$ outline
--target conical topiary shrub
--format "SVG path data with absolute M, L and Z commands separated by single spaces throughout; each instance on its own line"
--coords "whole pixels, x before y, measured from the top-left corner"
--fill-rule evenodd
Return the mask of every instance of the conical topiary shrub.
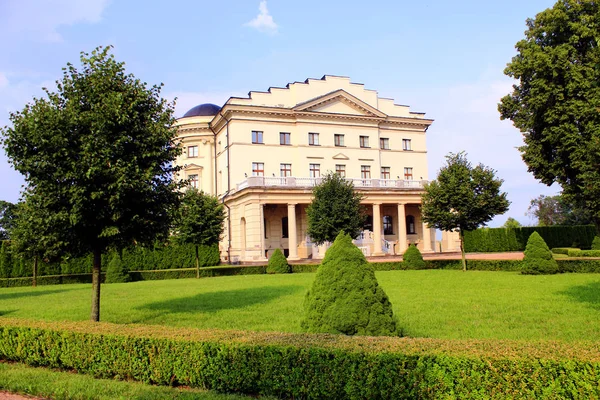
M 592 243 L 591 249 L 594 250 L 600 250 L 600 238 L 599 236 L 595 236 Z
M 543 239 L 537 232 L 533 232 L 530 236 L 528 240 L 524 254 L 522 269 L 522 274 L 554 274 L 558 272 L 558 265 L 546 243 Z
M 280 249 L 278 247 L 273 253 L 269 259 L 267 268 L 266 272 L 269 274 L 273 274 L 290 273 L 291 269 L 288 263 L 286 258 Z
M 130 277 L 127 269 L 122 261 L 120 256 L 115 253 L 108 265 L 107 269 L 105 283 L 124 283 L 130 281 Z
M 422 255 L 419 249 L 412 243 L 403 254 L 403 265 L 405 269 L 425 269 L 425 263 L 423 259 Z
M 368 264 L 363 254 L 352 242 L 352 238 L 344 233 L 340 233 L 333 244 L 327 251 L 323 261 L 317 272 L 312 288 L 306 294 L 304 305 L 305 315 L 301 327 L 306 331 L 316 333 L 339 333 L 349 335 L 395 336 L 398 331 L 390 302 L 383 289 L 379 286 L 372 267 Z

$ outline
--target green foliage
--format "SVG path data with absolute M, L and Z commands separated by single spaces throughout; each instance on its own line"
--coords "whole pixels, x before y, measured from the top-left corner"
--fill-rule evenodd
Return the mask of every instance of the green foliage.
M 183 196 L 179 213 L 175 225 L 175 239 L 179 244 L 187 243 L 197 245 L 211 246 L 218 244 L 224 228 L 223 224 L 225 217 L 224 207 L 217 198 L 204 193 L 193 188 L 188 188 Z
M 403 254 L 403 264 L 406 269 L 425 269 L 425 263 L 423 259 L 422 255 L 418 248 L 412 243 Z
M 278 247 L 273 253 L 269 259 L 268 265 L 266 270 L 268 274 L 289 273 L 292 271 L 282 251 Z
M 155 328 L 143 326 L 121 326 L 106 324 L 93 328 L 80 323 L 41 323 L 6 320 L 0 327 L 0 359 L 87 374 L 100 378 L 117 378 L 166 386 L 200 387 L 218 391 L 273 396 L 279 398 L 388 399 L 487 398 L 492 393 L 499 398 L 543 398 L 549 395 L 554 398 L 596 398 L 600 395 L 597 384 L 600 374 L 597 353 L 582 345 L 570 343 L 538 343 L 474 341 L 468 342 L 430 339 L 368 338 L 348 338 L 343 336 L 229 332 L 223 340 L 223 332 Z
M 552 253 L 541 236 L 537 232 L 533 232 L 528 240 L 524 255 L 522 270 L 522 274 L 554 274 L 558 272 L 558 266 L 556 261 L 552 255 Z
M 490 228 L 478 229 L 474 231 L 465 232 L 464 245 L 466 252 L 495 252 L 522 251 L 525 249 L 528 239 L 533 232 L 539 233 L 550 248 L 558 248 L 571 247 L 575 243 L 585 248 L 590 248 L 594 237 L 596 234 L 596 227 L 589 225 L 587 226 L 568 226 L 526 227 L 510 229 L 500 228 Z
M 130 281 L 129 271 L 122 261 L 118 253 L 114 253 L 108 265 L 105 280 L 106 283 L 125 283 Z
M 319 268 L 311 289 L 307 292 L 304 305 L 305 315 L 302 325 L 307 332 L 341 333 L 347 335 L 391 336 L 397 334 L 396 321 L 393 315 L 392 306 L 387 296 L 378 283 L 373 270 L 369 265 L 361 251 L 353 244 L 351 236 L 341 232 L 333 244 L 327 251 L 322 264 Z
M 587 250 L 573 249 L 569 249 L 567 253 L 568 257 L 600 257 L 600 250 Z
M 354 190 L 353 184 L 337 174 L 331 172 L 322 177 L 322 182 L 313 188 L 313 200 L 307 209 L 308 227 L 307 233 L 314 243 L 321 244 L 325 242 L 333 242 L 340 232 L 344 232 L 356 239 L 362 230 L 365 217 L 361 204 L 362 195 Z
M 544 184 L 558 183 L 567 197 L 576 201 L 589 211 L 597 226 L 600 219 L 600 169 L 600 117 L 598 111 L 600 104 L 600 92 L 596 83 L 600 81 L 600 49 L 598 42 L 600 3 L 594 0 L 560 0 L 552 7 L 538 13 L 534 19 L 528 19 L 524 38 L 516 44 L 517 53 L 503 73 L 518 80 L 512 93 L 502 98 L 499 109 L 502 119 L 510 119 L 523 134 L 525 145 L 519 148 L 529 171 Z
M 581 249 L 567 248 L 552 248 L 551 251 L 554 254 L 559 254 L 568 255 L 569 251 L 572 250 L 579 250 Z
M 511 217 L 509 217 L 503 226 L 503 228 L 511 229 L 514 228 L 520 228 L 522 225 L 515 219 Z
M 2 241 L 0 248 L 0 278 L 7 278 L 11 276 L 12 268 L 12 259 L 9 247 L 10 247 L 9 241 Z
M 591 249 L 594 250 L 600 250 L 600 238 L 599 236 L 595 236 L 592 242 Z
M 560 194 L 553 196 L 547 196 L 541 195 L 536 198 L 531 200 L 528 210 L 528 214 L 536 218 L 539 226 L 568 225 L 588 225 L 594 222 L 591 214 L 589 210 L 577 204 L 570 198 L 564 195 Z
M 10 239 L 10 232 L 14 224 L 17 205 L 6 201 L 0 200 L 0 241 Z

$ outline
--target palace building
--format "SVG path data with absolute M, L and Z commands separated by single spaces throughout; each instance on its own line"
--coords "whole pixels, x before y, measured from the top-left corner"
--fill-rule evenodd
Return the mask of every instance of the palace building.
M 177 121 L 178 135 L 184 150 L 176 162 L 183 167 L 180 174 L 198 189 L 218 197 L 224 205 L 227 216 L 224 235 L 220 245 L 222 259 L 226 261 L 263 262 L 277 248 L 281 248 L 290 260 L 323 257 L 324 249 L 313 244 L 307 234 L 306 209 L 312 199 L 312 188 L 328 170 L 336 172 L 352 182 L 363 195 L 368 214 L 363 233 L 355 242 L 368 257 L 402 253 L 413 242 L 425 253 L 435 249 L 435 233 L 422 222 L 420 212 L 422 188 L 428 173 L 427 166 L 426 131 L 433 121 L 403 105 L 396 105 L 392 99 L 380 98 L 376 91 L 365 89 L 363 84 L 352 83 L 347 77 L 325 76 L 321 78 L 292 83 L 283 88 L 273 87 L 266 92 L 250 92 L 247 98 L 231 97 L 222 107 L 212 104 L 202 104 L 193 108 Z

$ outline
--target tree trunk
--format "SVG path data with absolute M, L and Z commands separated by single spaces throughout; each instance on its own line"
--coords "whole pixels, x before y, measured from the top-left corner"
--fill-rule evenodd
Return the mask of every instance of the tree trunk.
M 199 270 L 199 252 L 198 245 L 196 245 L 195 248 L 195 254 L 196 272 L 196 278 L 198 278 L 200 277 Z
M 466 272 L 467 269 L 465 252 L 464 247 L 464 233 L 462 229 L 460 231 L 460 242 L 461 254 L 462 258 L 463 272 Z
M 38 263 L 38 255 L 35 255 L 34 258 L 33 271 L 33 275 L 32 286 L 35 287 L 37 286 L 37 281 Z
M 100 297 L 101 275 L 101 251 L 99 248 L 95 248 L 93 252 L 93 260 L 92 283 L 92 297 L 91 316 L 91 320 L 95 322 L 99 322 L 100 318 Z

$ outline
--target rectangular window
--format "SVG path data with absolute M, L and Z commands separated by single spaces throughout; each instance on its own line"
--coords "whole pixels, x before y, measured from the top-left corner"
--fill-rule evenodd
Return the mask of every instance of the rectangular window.
M 411 167 L 405 167 L 404 170 L 404 179 L 407 180 L 412 180 L 413 178 L 413 168 Z
M 360 136 L 360 147 L 363 148 L 369 148 L 369 137 L 367 136 Z
M 344 135 L 342 134 L 335 134 L 334 137 L 334 142 L 335 146 L 340 147 L 344 147 Z
M 320 164 L 309 164 L 309 174 L 310 178 L 316 178 L 320 177 Z
M 198 146 L 196 145 L 192 146 L 188 146 L 187 149 L 188 158 L 193 158 L 198 157 Z
M 188 176 L 189 182 L 189 186 L 197 189 L 199 186 L 199 176 L 196 174 L 192 174 Z
M 291 145 L 291 134 L 289 133 L 281 132 L 280 135 L 280 145 Z
M 263 144 L 263 132 L 261 131 L 252 131 L 252 143 L 255 144 Z
M 342 177 L 346 177 L 346 170 L 345 165 L 336 164 L 335 166 L 336 170 L 335 169 L 336 174 L 337 174 Z
M 402 139 L 403 149 L 405 151 L 410 151 L 412 150 L 411 145 L 411 139 Z
M 369 179 L 371 178 L 370 171 L 370 166 L 366 165 L 361 165 L 361 178 L 364 179 Z
M 390 167 L 381 167 L 381 179 L 389 179 L 391 178 L 390 171 Z
M 253 162 L 252 165 L 252 176 L 264 176 L 264 163 Z
M 309 133 L 308 135 L 308 139 L 309 145 L 319 146 L 319 133 Z
M 385 150 L 389 150 L 390 149 L 389 144 L 389 138 L 380 138 L 380 148 Z
M 383 223 L 384 235 L 393 235 L 393 221 L 392 217 L 388 215 L 384 215 L 383 219 Z
M 291 164 L 280 164 L 280 176 L 283 177 L 290 177 L 292 176 L 291 169 Z

